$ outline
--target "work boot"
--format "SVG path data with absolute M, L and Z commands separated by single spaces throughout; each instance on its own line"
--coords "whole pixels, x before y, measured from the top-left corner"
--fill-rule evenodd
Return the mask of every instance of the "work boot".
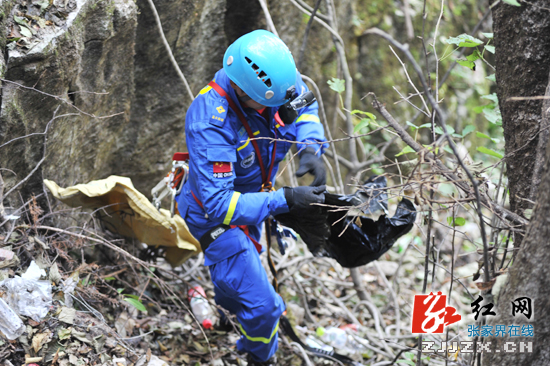
M 264 362 L 261 362 L 254 360 L 250 353 L 247 357 L 248 366 L 277 366 L 277 359 L 276 355 L 274 355 L 268 360 Z

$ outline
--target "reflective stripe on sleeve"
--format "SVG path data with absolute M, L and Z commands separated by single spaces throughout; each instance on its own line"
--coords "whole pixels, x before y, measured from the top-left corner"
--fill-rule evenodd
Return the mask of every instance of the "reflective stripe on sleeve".
M 246 338 L 251 341 L 256 342 L 261 342 L 265 344 L 269 344 L 276 333 L 277 333 L 279 325 L 279 321 L 277 321 L 277 323 L 270 337 L 269 338 L 261 337 L 250 337 L 245 331 L 242 326 L 243 325 L 239 325 L 241 331 Z
M 250 138 L 247 138 L 246 142 L 241 146 L 238 149 L 237 147 L 237 151 L 239 151 L 243 149 L 249 144 L 250 140 Z M 255 136 L 259 134 L 260 132 L 259 130 L 253 133 Z
M 296 123 L 308 121 L 320 123 L 320 120 L 318 116 L 311 114 L 302 114 L 296 121 Z
M 202 89 L 200 90 L 199 94 L 205 94 L 212 89 L 212 87 L 207 85 L 208 86 L 206 86 Z
M 241 194 L 240 192 L 234 192 L 231 199 L 228 210 L 223 222 L 225 225 L 229 225 L 231 221 L 235 211 L 237 204 L 239 198 Z

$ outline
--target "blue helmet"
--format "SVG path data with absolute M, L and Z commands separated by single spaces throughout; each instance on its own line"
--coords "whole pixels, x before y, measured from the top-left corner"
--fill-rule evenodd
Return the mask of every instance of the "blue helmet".
M 242 36 L 229 46 L 225 53 L 223 60 L 223 68 L 230 79 L 255 101 L 266 106 L 273 107 L 282 105 L 289 100 L 286 97 L 288 89 L 296 84 L 297 71 L 291 52 L 283 41 L 272 33 L 265 30 L 257 30 Z

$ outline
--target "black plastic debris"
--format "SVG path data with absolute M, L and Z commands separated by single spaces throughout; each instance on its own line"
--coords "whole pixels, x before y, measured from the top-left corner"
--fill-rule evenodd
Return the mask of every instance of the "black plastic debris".
M 325 194 L 325 206 L 318 206 L 312 205 L 305 213 L 276 215 L 275 219 L 285 226 L 292 228 L 299 234 L 314 256 L 329 257 L 336 259 L 343 267 L 351 268 L 367 264 L 377 259 L 391 248 L 397 239 L 408 232 L 412 227 L 416 218 L 416 210 L 412 202 L 404 198 L 398 205 L 394 217 L 388 218 L 386 186 L 387 182 L 385 177 L 375 176 L 369 179 L 357 192 L 351 195 L 345 195 Z M 386 214 L 379 217 L 377 221 L 365 216 L 381 210 Z

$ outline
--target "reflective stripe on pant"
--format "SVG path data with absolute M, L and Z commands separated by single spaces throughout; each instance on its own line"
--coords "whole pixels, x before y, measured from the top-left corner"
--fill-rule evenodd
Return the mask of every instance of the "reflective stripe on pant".
M 277 333 L 280 316 L 286 308 L 281 298 L 274 290 L 268 279 L 257 252 L 250 240 L 246 238 L 249 243 L 245 245 L 247 249 L 209 267 L 216 295 L 215 302 L 236 315 L 243 335 L 237 343 L 238 349 L 252 354 L 254 358 L 261 362 L 268 360 L 276 352 L 278 345 Z M 242 240 L 242 236 L 235 235 L 235 239 Z

